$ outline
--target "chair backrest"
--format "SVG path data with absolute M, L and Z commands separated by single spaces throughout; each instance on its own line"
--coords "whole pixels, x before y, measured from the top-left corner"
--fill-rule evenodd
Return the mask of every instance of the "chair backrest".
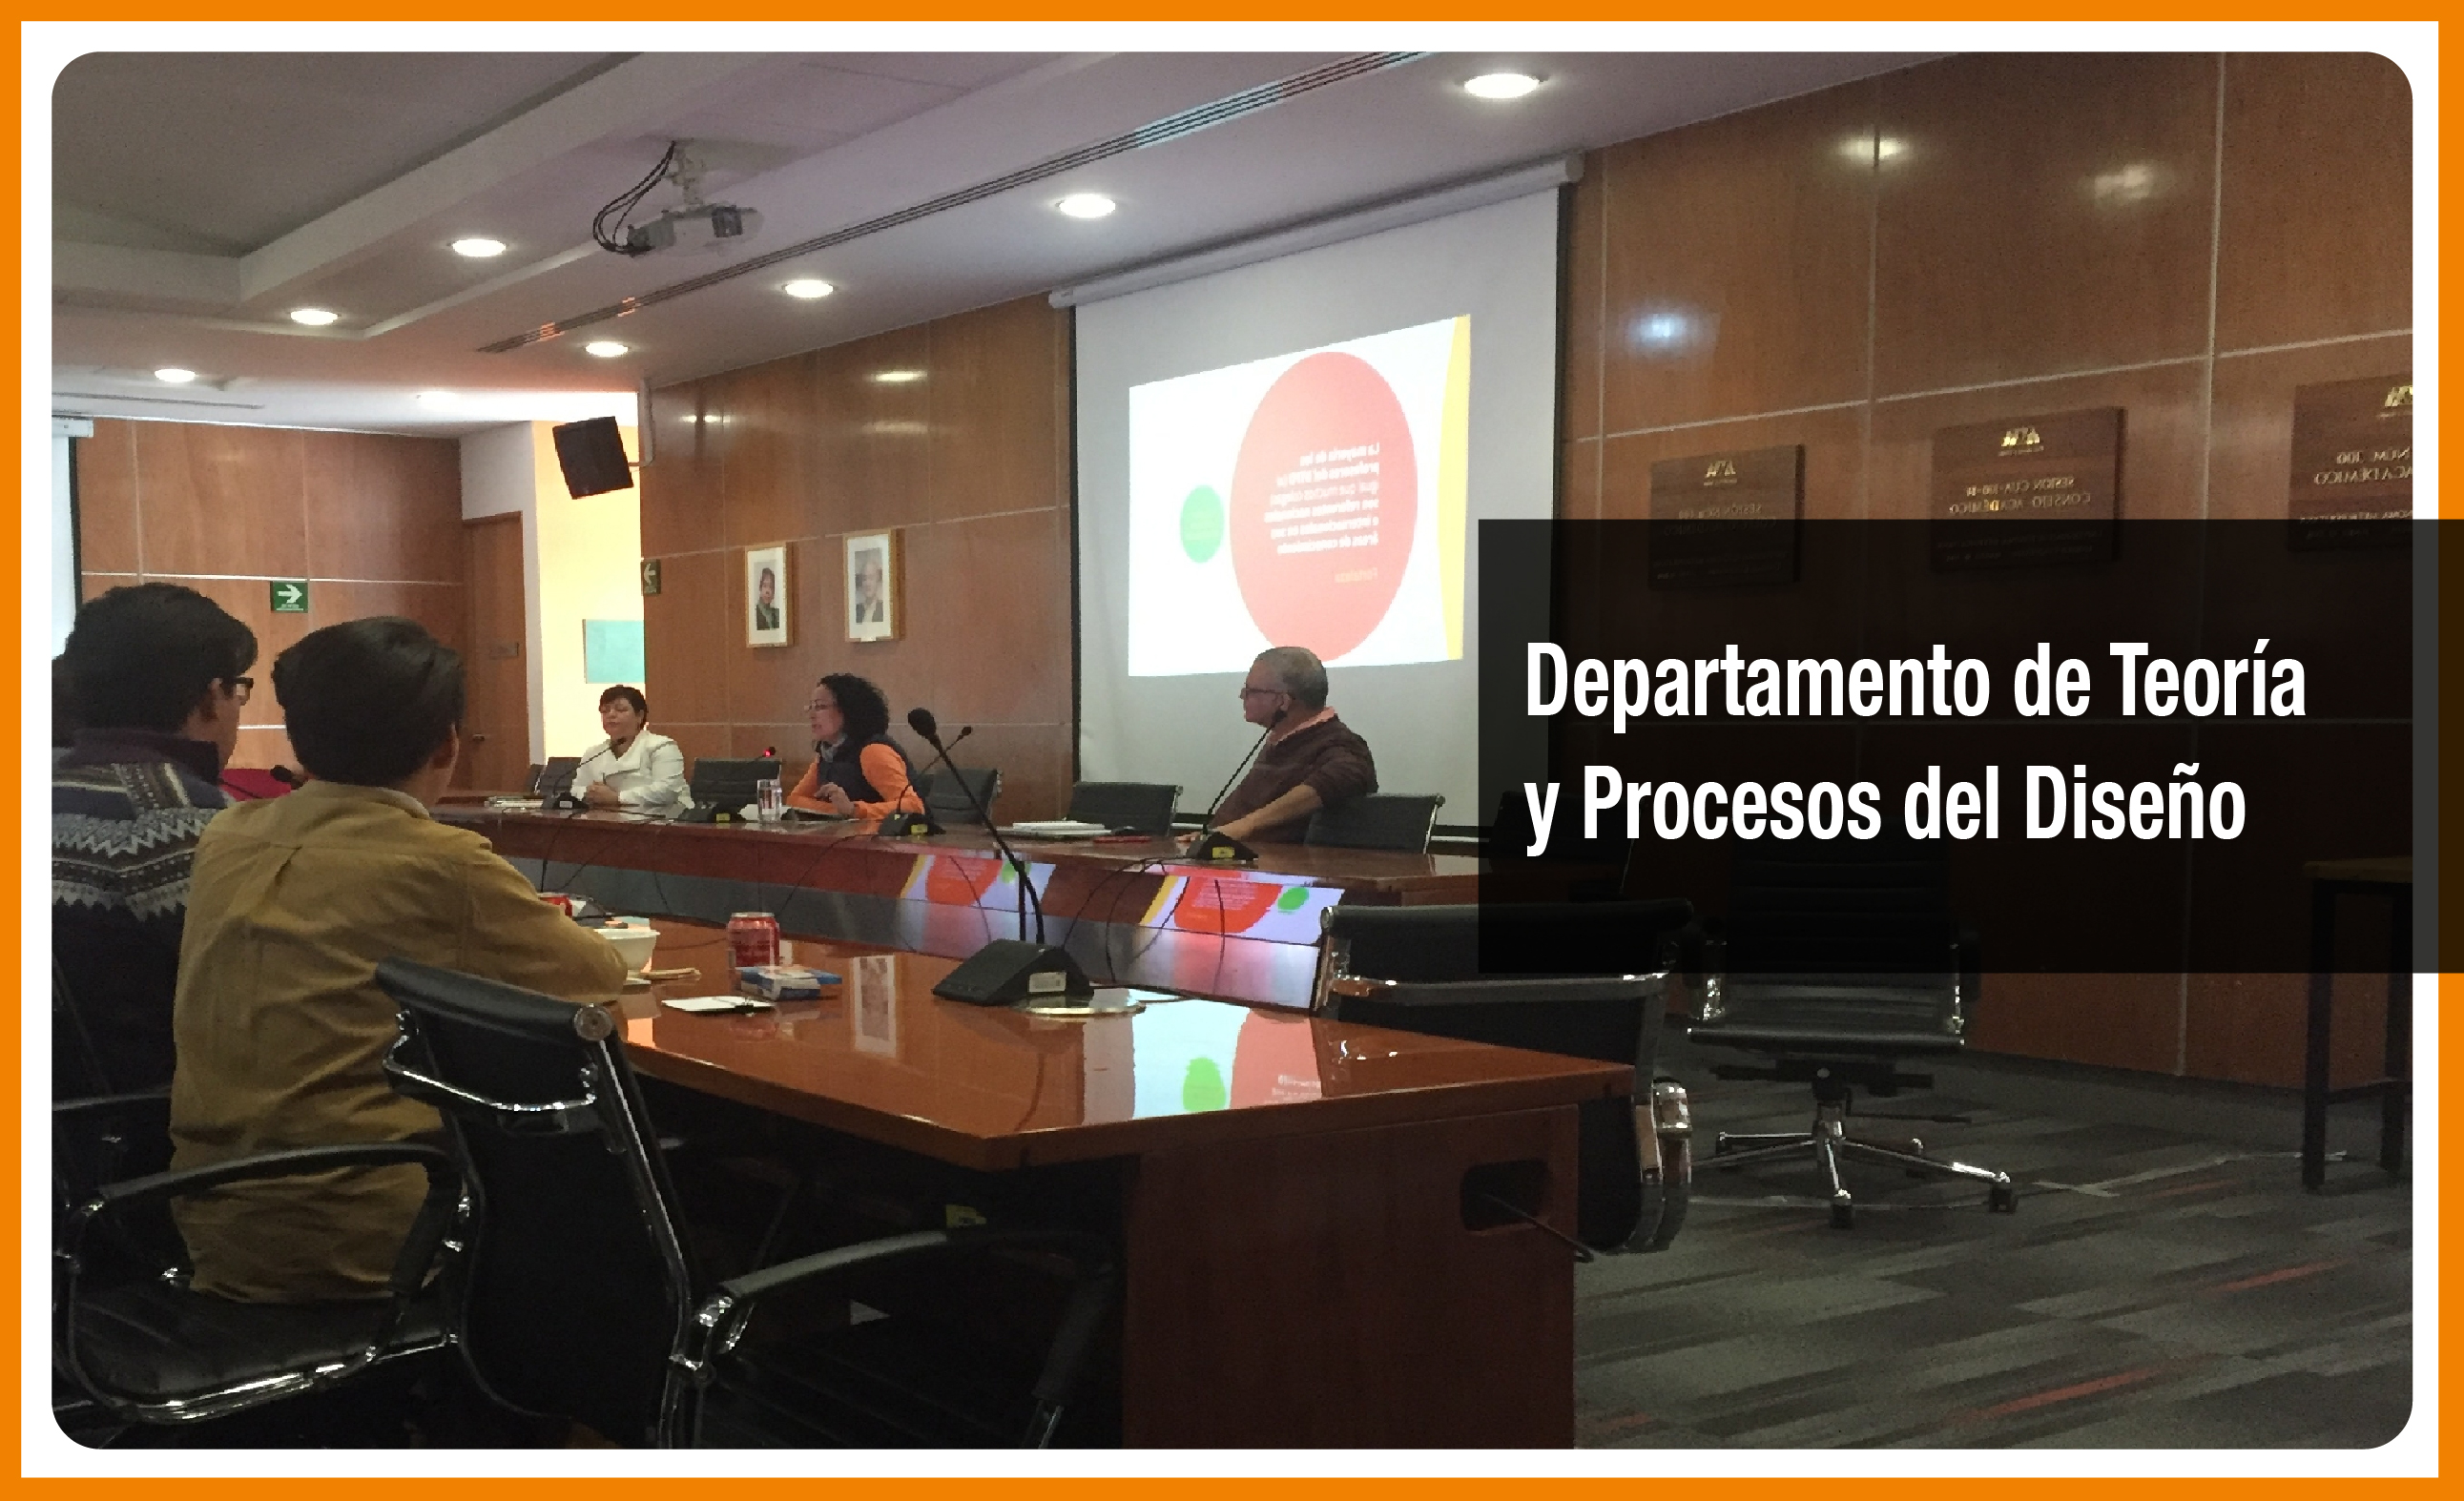
M 99 1049 L 78 1005 L 74 986 L 56 955 L 52 965 L 53 1095 L 55 1100 L 93 1098 L 112 1094 L 113 1084 Z
M 1893 1041 L 1957 1046 L 1977 987 L 1978 953 L 1972 938 L 1962 933 L 1951 908 L 1948 865 L 1943 846 L 1888 835 L 1873 840 L 1758 840 L 1736 844 L 1719 987 L 1700 1001 L 1694 1031 L 1704 1036 L 1761 1037 L 1764 1051 L 1817 1055 L 1880 1050 Z
M 539 767 L 532 781 L 531 790 L 536 794 L 549 799 L 569 794 L 580 765 L 580 757 L 552 757 Z
M 959 779 L 974 790 L 975 797 L 987 811 L 994 809 L 1001 787 L 1001 772 L 996 768 L 945 768 L 933 772 L 924 773 L 914 778 L 929 814 L 935 823 L 979 826 L 984 823 Z
M 1680 944 L 1690 935 L 1695 911 L 1685 900 L 1632 902 L 1441 904 L 1413 906 L 1337 905 L 1324 910 L 1317 997 L 1323 1005 L 1328 984 L 1347 976 L 1413 983 L 1440 983 L 1516 976 L 1648 974 L 1675 967 Z
M 1389 1029 L 1635 1066 L 1638 1089 L 1647 1089 L 1664 1010 L 1662 981 L 1656 976 L 1489 980 L 1392 986 L 1362 996 L 1337 998 L 1338 1019 Z M 1596 1248 L 1621 1247 L 1635 1234 L 1643 1207 L 1638 1126 L 1632 1096 L 1584 1102 L 1578 1112 L 1577 1238 Z
M 1073 786 L 1067 816 L 1072 820 L 1103 824 L 1119 831 L 1164 836 L 1171 831 L 1181 788 L 1177 785 L 1130 782 L 1081 782 Z
M 622 1026 L 605 1012 L 463 974 L 393 959 L 379 966 L 376 980 L 400 1008 L 401 1036 L 385 1066 L 396 1090 L 437 1107 L 446 1116 L 476 1202 L 476 1226 L 465 1272 L 459 1335 L 466 1360 L 485 1389 L 517 1409 L 571 1417 L 620 1442 L 646 1442 L 658 1422 L 666 1367 L 693 1304 L 695 1274 L 672 1214 L 673 1195 L 631 1072 L 612 1033 Z
M 1940 973 L 1948 967 L 1957 925 L 1951 914 L 1947 860 L 1941 846 L 1887 836 L 1872 840 L 1758 840 L 1736 843 L 1725 933 L 1730 972 L 1808 973 Z
M 1376 794 L 1355 797 L 1331 808 L 1321 809 L 1310 817 L 1304 836 L 1305 845 L 1426 852 L 1437 811 L 1445 802 L 1441 794 L 1413 795 Z
M 781 763 L 774 757 L 737 758 L 703 757 L 695 759 L 689 775 L 689 793 L 695 806 L 717 808 L 731 812 L 758 799 L 758 783 L 781 777 Z

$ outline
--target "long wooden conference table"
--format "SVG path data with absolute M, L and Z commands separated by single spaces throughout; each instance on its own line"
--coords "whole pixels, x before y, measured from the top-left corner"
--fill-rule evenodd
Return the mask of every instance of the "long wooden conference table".
M 838 830 L 677 828 L 451 810 L 559 889 L 662 897 L 677 907 L 757 888 L 806 963 L 845 976 L 839 994 L 754 1015 L 692 1015 L 663 1008 L 661 996 L 722 990 L 731 955 L 709 911 L 653 918 L 663 936 L 654 966 L 701 971 L 627 1000 L 627 1051 L 643 1075 L 842 1135 L 918 1164 L 1018 1180 L 1069 1172 L 1121 1239 L 1125 1270 L 1118 1368 L 1122 1441 L 1136 1447 L 1564 1447 L 1573 1441 L 1573 1256 L 1561 1239 L 1492 1209 L 1493 1192 L 1565 1233 L 1574 1222 L 1576 1105 L 1632 1092 L 1630 1068 L 1382 1031 L 1306 1013 L 1307 950 L 1270 923 L 1333 892 L 1389 902 L 1463 889 L 1464 872 L 1418 856 L 1349 861 L 1329 851 L 1249 875 L 1309 897 L 1252 914 L 1248 892 L 1189 893 L 1203 874 L 1172 870 L 1133 849 L 1035 850 L 1049 926 L 1128 954 L 1126 928 L 1150 943 L 1137 963 L 1242 985 L 1302 982 L 1248 1006 L 1195 997 L 1154 1003 L 1135 1014 L 1066 1020 L 945 1002 L 930 990 L 976 942 L 1011 933 L 1010 914 L 976 899 L 965 906 L 923 897 L 944 859 L 977 859 L 963 838 L 887 842 Z M 1172 914 L 1193 900 L 1221 914 L 1214 929 L 1130 923 L 1113 908 Z M 877 925 L 922 942 L 857 942 L 821 927 L 830 918 Z M 1245 954 L 1301 948 L 1304 961 Z
M 980 830 L 919 838 L 881 838 L 871 823 L 833 820 L 778 825 L 684 825 L 610 813 L 552 814 L 449 804 L 437 816 L 481 833 L 543 889 L 586 895 L 615 912 L 724 922 L 733 911 L 773 911 L 785 931 L 961 958 L 995 937 L 1035 936 L 1025 892 Z M 1305 1007 L 1312 989 L 1323 910 L 1337 903 L 1467 903 L 1478 898 L 1480 860 L 1455 856 L 1267 844 L 1254 868 L 1191 866 L 1170 839 L 1122 843 L 1015 841 L 1044 909 L 1044 940 L 1065 946 L 1096 980 L 1271 1005 Z

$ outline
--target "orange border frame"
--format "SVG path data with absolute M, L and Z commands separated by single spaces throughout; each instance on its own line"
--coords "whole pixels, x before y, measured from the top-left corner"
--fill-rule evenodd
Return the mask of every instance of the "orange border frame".
M 1545 15 L 1500 15 L 1490 7 L 1461 6 L 1434 0 L 1414 4 L 1378 0 L 1353 4 L 1332 18 L 1315 7 L 1282 1 L 1209 13 L 1178 12 L 1168 19 L 1176 24 L 1235 27 L 1277 23 L 1316 25 L 1379 23 L 1412 26 L 1440 22 L 1486 22 L 1505 26 L 1591 22 L 1628 25 L 1699 20 L 1736 25 L 1779 21 L 1972 22 L 1981 19 L 1972 7 L 1903 1 L 1859 16 L 1844 17 L 1831 8 L 1807 3 L 1756 5 L 1744 13 L 1708 7 L 1645 14 L 1623 6 L 1553 4 Z M 112 24 L 132 21 L 295 21 L 330 23 L 336 18 L 327 8 L 258 4 L 209 16 L 192 8 L 164 3 L 114 6 L 101 15 L 44 8 L 48 13 L 20 15 L 20 28 L 8 36 L 8 54 L 20 80 L 20 109 L 10 120 L 12 200 L 23 197 L 25 21 L 93 25 L 100 38 L 139 40 Z M 1082 4 L 1055 11 L 1032 6 L 950 4 L 945 1 L 898 18 L 898 24 L 919 26 L 955 22 L 1153 22 L 1157 18 L 1150 6 Z M 2440 273 L 2464 257 L 2464 238 L 2453 231 L 2464 226 L 2464 195 L 2452 191 L 2464 133 L 2456 128 L 2457 108 L 2443 97 L 2437 122 L 2442 167 L 2439 177 Z M 1835 1494 L 1843 1485 L 1862 1493 L 1971 1492 L 1976 1480 L 1895 1478 L 1852 1479 L 1771 1477 L 1744 1483 L 1778 1496 L 1815 1486 Z M 568 0 L 551 0 L 526 9 L 522 21 L 623 22 L 674 22 L 680 17 L 672 6 L 653 6 L 627 0 L 586 6 Z M 2464 586 L 2440 579 L 2439 682 L 2442 701 L 2464 694 Z M 1378 1481 L 1331 1479 L 1309 1482 L 1313 1488 L 1397 1490 L 1408 1486 L 1415 1501 L 1492 1501 L 1497 1480 L 1397 1479 Z M 2335 21 L 2343 18 L 2311 8 L 2271 3 L 2230 7 L 2193 2 L 2173 7 L 2161 20 L 2190 22 Z M 1147 1481 L 1111 1479 L 1004 1480 L 1005 1495 L 1077 1501 L 1097 1486 L 1115 1492 Z M 1991 16 L 1997 21 L 2026 20 L 2143 22 L 2154 19 L 2143 5 L 2121 0 L 2097 0 L 2063 8 L 2057 16 Z M 353 16 L 351 20 L 409 24 L 515 20 L 498 8 L 443 5 L 408 16 Z M 2446 800 L 2439 816 L 2438 847 L 2444 866 L 2455 870 L 2464 852 L 2464 795 Z M 847 17 L 803 7 L 741 5 L 728 7 L 730 21 L 825 22 Z M 900 1480 L 863 1478 L 837 1482 L 866 1490 L 912 1494 L 985 1484 L 975 1479 Z M 2254 1480 L 2204 1479 L 2191 1482 L 2205 1488 L 2233 1487 L 2236 1494 L 2310 1492 L 2322 1483 L 2310 1479 Z M 2464 903 L 2442 903 L 2438 916 L 2440 952 L 2464 954 Z M 1 628 L 14 647 L 9 669 L 22 704 L 26 688 L 27 646 L 19 617 L 12 613 Z M 2449 1153 L 2437 1183 L 2441 1207 L 2464 1191 L 2464 1152 Z M 1635 1480 L 1555 1479 L 1547 1483 L 1561 1494 L 1581 1490 L 1630 1496 Z M 21 297 L 10 303 L 7 317 L 22 355 L 27 336 L 21 314 L 26 245 L 21 233 L 15 246 Z M 2438 9 L 2398 4 L 2371 15 L 2371 20 L 2437 22 L 2446 19 Z M 608 1479 L 573 1475 L 481 1482 L 490 1485 L 607 1487 Z M 10 1028 L 0 1039 L 0 1061 L 11 1078 L 22 1079 L 21 1033 Z M 2441 74 L 2464 56 L 2464 32 L 2441 30 L 2436 50 Z M 1276 1482 L 1183 1478 L 1173 1483 L 1219 1494 Z M 437 1477 L 424 1476 L 405 1481 L 313 1480 L 283 1482 L 286 1486 L 371 1486 L 436 1485 Z M 24 811 L 15 799 L 0 799 L 0 819 L 20 848 L 25 837 Z M 2464 768 L 2464 737 L 2443 736 L 2439 755 L 2442 788 L 2450 767 Z M 2016 1480 L 2032 1490 L 2116 1482 L 2051 1477 Z M 0 1168 L 12 1204 L 23 1204 L 17 1158 L 11 1155 Z M 2449 1036 L 2437 1053 L 2442 1077 L 2464 1053 L 2464 1038 Z M 2458 403 L 2440 403 L 2439 452 L 2464 421 L 2451 415 Z M 0 545 L 24 581 L 26 563 L 16 532 L 9 531 Z M 641 1476 L 613 1482 L 627 1487 L 708 1484 L 706 1480 Z M 26 1333 L 19 1324 L 20 1299 L 11 1299 L 7 1317 L 21 1351 Z M 1182 1468 L 1175 1457 L 1158 1455 L 1149 1473 L 1164 1476 Z M 2450 1258 L 2464 1265 L 2464 1247 L 2443 1251 L 2439 1265 L 2441 1287 Z M 2458 1315 L 2442 1301 L 2439 1338 L 2455 1326 Z M 2442 1431 L 2437 1458 L 2444 1474 L 2454 1438 Z M 2464 499 L 2451 507 L 2440 496 L 2438 517 L 2464 517 Z M 733 1481 L 773 1487 L 813 1484 L 810 1480 Z M 149 1486 L 162 1481 L 83 1481 L 83 1485 Z M 2148 1489 L 2177 1477 L 2121 1482 L 2136 1490 Z M 1874 1474 L 1882 1468 L 1869 1459 L 1844 1468 Z M 12 1364 L 8 1388 L 19 1399 L 12 1412 L 24 1408 Z M 2377 1485 L 2420 1486 L 2429 1481 L 2373 1481 Z M 1296 1473 L 1312 1468 L 1304 1457 L 1289 1467 Z M 224 1480 L 215 1489 L 235 1489 L 247 1481 Z M 25 1433 L 17 1434 L 22 1475 Z M 2008 1487 L 2015 1482 L 1995 1475 L 1992 1484 Z M 1972 1472 L 1981 1475 L 1992 1468 L 1981 1462 Z M 1199 45 L 1203 35 L 1193 31 L 1189 45 Z

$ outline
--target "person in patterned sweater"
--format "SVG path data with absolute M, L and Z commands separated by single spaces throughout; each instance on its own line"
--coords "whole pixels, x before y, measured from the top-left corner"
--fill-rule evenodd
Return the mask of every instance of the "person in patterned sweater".
M 172 1005 L 195 840 L 226 800 L 217 779 L 235 744 L 258 644 L 251 629 L 196 591 L 165 582 L 112 589 L 80 608 L 62 657 L 79 729 L 53 771 L 53 953 L 73 1003 L 53 1042 L 55 1097 L 91 1091 L 130 1092 L 167 1087 L 173 1073 Z

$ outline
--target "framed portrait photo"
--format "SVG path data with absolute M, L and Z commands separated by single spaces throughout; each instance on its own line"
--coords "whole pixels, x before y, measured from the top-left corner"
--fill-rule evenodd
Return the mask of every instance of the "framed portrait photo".
M 745 550 L 746 642 L 751 646 L 785 646 L 792 642 L 791 603 L 786 545 L 780 544 Z
M 896 531 L 848 534 L 845 539 L 846 623 L 847 639 L 852 642 L 872 642 L 897 639 L 903 627 L 900 554 Z

